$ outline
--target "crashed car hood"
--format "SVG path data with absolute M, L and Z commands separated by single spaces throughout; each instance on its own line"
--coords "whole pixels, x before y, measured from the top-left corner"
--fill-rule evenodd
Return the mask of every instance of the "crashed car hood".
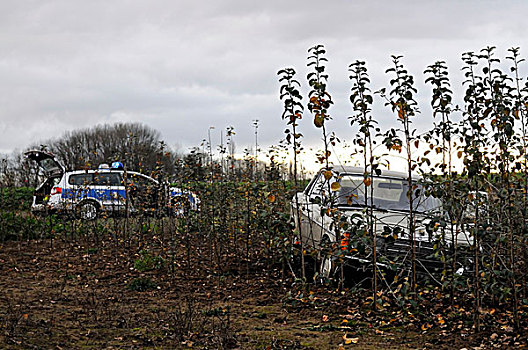
M 408 213 L 398 211 L 386 210 L 373 210 L 374 224 L 377 232 L 382 232 L 385 225 L 392 228 L 398 227 L 402 229 L 401 234 L 408 235 L 409 219 Z M 358 208 L 351 209 L 347 208 L 340 208 L 343 213 L 348 216 L 352 216 L 362 214 L 357 217 L 364 217 L 363 210 Z M 415 213 L 416 227 L 418 228 L 425 218 L 426 217 L 422 214 Z
M 373 211 L 375 230 L 380 233 L 384 231 L 384 225 L 392 229 L 398 227 L 401 229 L 400 238 L 408 239 L 410 238 L 409 229 L 409 214 L 405 212 L 389 210 L 374 210 Z M 420 212 L 415 212 L 415 240 L 420 241 L 430 241 L 431 239 L 425 227 L 430 221 L 430 216 Z M 457 244 L 468 245 L 472 243 L 472 238 L 468 236 L 467 232 L 460 231 L 456 234 Z M 362 209 L 354 208 L 348 208 L 341 211 L 348 216 L 352 216 L 355 214 L 363 214 Z M 439 235 L 441 232 L 436 232 L 432 235 Z M 445 237 L 448 239 L 451 237 Z

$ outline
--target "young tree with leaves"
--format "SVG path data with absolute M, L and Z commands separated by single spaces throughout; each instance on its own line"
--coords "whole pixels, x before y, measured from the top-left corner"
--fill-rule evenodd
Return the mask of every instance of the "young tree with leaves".
M 480 331 L 480 307 L 481 303 L 480 270 L 480 260 L 481 238 L 485 234 L 482 222 L 482 212 L 480 206 L 484 180 L 484 174 L 489 173 L 489 161 L 485 147 L 487 143 L 488 133 L 485 123 L 487 115 L 484 114 L 485 89 L 481 77 L 475 72 L 478 56 L 471 52 L 462 54 L 462 59 L 465 64 L 463 69 L 466 80 L 462 83 L 466 86 L 465 97 L 464 118 L 461 131 L 463 136 L 460 155 L 464 154 L 464 171 L 462 175 L 468 176 L 470 192 L 469 197 L 474 209 L 473 220 L 470 227 L 473 240 L 474 265 L 473 284 L 474 308 L 474 322 L 476 330 Z
M 515 168 L 519 173 L 522 180 L 515 186 L 517 202 L 515 207 L 520 207 L 520 215 L 518 227 L 520 231 L 519 234 L 520 239 L 517 246 L 524 247 L 528 244 L 528 147 L 528 120 L 527 116 L 528 108 L 528 81 L 523 88 L 521 85 L 522 79 L 519 75 L 519 64 L 525 61 L 525 59 L 520 58 L 520 47 L 509 48 L 510 56 L 505 57 L 512 62 L 510 69 L 513 74 L 514 87 L 512 91 L 513 109 L 512 113 L 514 117 L 520 125 L 517 148 L 517 160 Z M 522 286 L 520 298 L 526 298 L 528 285 L 527 274 L 522 274 L 520 277 Z M 519 252 L 519 257 L 522 257 L 523 263 L 518 270 L 522 271 L 523 266 L 525 268 L 528 261 L 528 250 L 521 248 L 521 252 Z
M 408 184 L 409 214 L 408 225 L 411 247 L 411 288 L 413 295 L 413 300 L 416 301 L 417 296 L 416 289 L 417 285 L 416 272 L 416 263 L 415 216 L 414 201 L 417 196 L 417 186 L 412 180 L 412 172 L 416 168 L 417 163 L 412 154 L 412 146 L 418 139 L 416 133 L 416 129 L 412 127 L 412 119 L 419 112 L 414 95 L 418 92 L 414 86 L 414 78 L 410 75 L 401 62 L 402 56 L 392 56 L 393 67 L 386 70 L 386 73 L 392 73 L 395 77 L 390 81 L 391 89 L 387 97 L 384 90 L 380 91 L 387 101 L 385 105 L 390 106 L 393 112 L 396 112 L 398 120 L 401 124 L 402 129 L 390 129 L 385 135 L 383 142 L 388 149 L 392 149 L 401 152 L 403 146 L 406 153 L 408 179 Z
M 330 220 L 334 223 L 335 237 L 336 242 L 340 242 L 341 234 L 337 224 L 339 217 L 334 217 L 335 211 L 332 207 L 334 203 L 334 193 L 339 190 L 339 184 L 337 179 L 333 179 L 333 174 L 331 170 L 329 159 L 331 152 L 329 149 L 331 145 L 333 146 L 339 141 L 333 133 L 329 135 L 326 126 L 326 122 L 332 119 L 328 111 L 333 102 L 331 96 L 327 90 L 328 75 L 324 73 L 326 68 L 324 63 L 328 61 L 325 56 L 326 51 L 323 45 L 315 45 L 308 50 L 309 53 L 307 66 L 312 68 L 313 70 L 307 74 L 308 83 L 311 88 L 309 95 L 308 109 L 314 116 L 314 125 L 322 130 L 322 136 L 324 147 L 323 153 L 318 154 L 318 159 L 321 164 L 324 164 L 325 169 L 324 174 L 326 191 L 330 195 L 324 197 L 326 202 L 321 204 L 321 217 L 329 216 Z M 334 247 L 328 246 L 323 248 L 327 254 L 333 254 L 327 251 L 332 251 Z M 342 284 L 343 278 L 343 268 L 341 272 L 340 284 Z M 333 244 L 332 242 L 321 242 L 322 245 Z
M 510 282 L 507 291 L 504 285 L 502 293 L 510 294 L 510 288 L 515 324 L 517 328 L 519 326 L 518 309 L 518 294 L 515 250 L 519 243 L 517 239 L 518 235 L 515 230 L 514 205 L 514 187 L 512 181 L 512 172 L 515 168 L 513 150 L 518 141 L 515 131 L 515 121 L 518 117 L 516 106 L 515 88 L 511 86 L 512 78 L 500 70 L 497 66 L 501 61 L 494 56 L 495 47 L 489 47 L 482 50 L 481 58 L 485 60 L 486 65 L 483 69 L 484 77 L 484 85 L 487 91 L 488 98 L 484 101 L 485 108 L 484 115 L 489 115 L 492 135 L 492 139 L 498 147 L 495 157 L 494 164 L 500 177 L 496 184 L 501 188 L 498 192 L 498 206 L 496 206 L 499 215 L 496 224 L 496 232 L 503 236 L 505 257 L 508 262 L 508 267 L 503 269 L 503 279 Z
M 325 122 L 331 119 L 331 117 L 328 110 L 333 103 L 331 96 L 327 91 L 327 85 L 328 75 L 324 74 L 325 70 L 324 62 L 328 61 L 324 56 L 326 52 L 323 45 L 316 45 L 308 50 L 309 54 L 308 59 L 308 67 L 312 67 L 313 71 L 307 74 L 308 83 L 311 88 L 309 95 L 308 109 L 314 116 L 314 125 L 318 128 L 322 128 L 322 133 L 324 145 L 324 153 L 318 158 L 325 166 L 327 170 L 330 170 L 329 163 L 329 158 L 331 153 L 329 150 L 330 138 L 327 132 Z
M 432 85 L 432 92 L 431 105 L 433 112 L 433 118 L 440 116 L 439 121 L 434 123 L 434 128 L 423 136 L 424 140 L 430 145 L 430 149 L 426 150 L 420 162 L 431 164 L 426 156 L 434 149 L 436 154 L 442 154 L 441 162 L 434 164 L 433 169 L 438 167 L 441 171 L 440 177 L 434 177 L 433 186 L 434 195 L 442 200 L 442 211 L 438 220 L 441 232 L 440 245 L 439 249 L 445 262 L 444 271 L 449 276 L 449 280 L 443 280 L 443 287 L 449 282 L 451 289 L 450 293 L 451 303 L 454 303 L 455 281 L 457 268 L 458 238 L 461 228 L 460 224 L 462 209 L 459 198 L 454 176 L 452 163 L 453 137 L 455 133 L 454 125 L 451 119 L 451 115 L 455 108 L 452 103 L 452 94 L 447 67 L 444 61 L 437 61 L 425 69 L 424 74 L 428 75 L 425 82 Z M 447 229 L 451 240 L 447 244 L 446 235 Z M 450 252 L 448 261 L 445 253 L 446 249 Z
M 297 168 L 298 164 L 298 155 L 302 149 L 300 139 L 303 135 L 297 131 L 298 124 L 298 120 L 302 119 L 302 115 L 304 108 L 301 102 L 302 96 L 299 90 L 300 84 L 295 78 L 296 71 L 292 68 L 286 68 L 278 72 L 279 78 L 279 82 L 283 83 L 280 89 L 280 98 L 284 104 L 284 110 L 282 115 L 282 119 L 287 121 L 286 138 L 287 143 L 292 145 L 293 151 L 293 171 L 294 189 L 295 195 L 294 199 L 295 205 L 295 211 L 294 216 L 298 230 L 301 254 L 302 277 L 305 282 L 306 279 L 305 263 L 304 252 L 304 246 L 302 236 L 302 232 L 298 194 L 298 172 Z
M 350 78 L 352 85 L 350 99 L 354 114 L 349 118 L 352 125 L 359 125 L 359 132 L 353 142 L 353 144 L 362 148 L 360 152 L 363 152 L 364 181 L 363 179 L 365 197 L 366 219 L 368 234 L 371 240 L 372 258 L 372 281 L 373 305 L 376 309 L 377 301 L 378 282 L 377 269 L 377 242 L 376 231 L 374 227 L 375 218 L 373 212 L 374 207 L 373 198 L 373 177 L 375 173 L 379 174 L 378 163 L 378 159 L 373 153 L 373 146 L 376 142 L 372 133 L 381 131 L 376 127 L 377 123 L 372 117 L 371 111 L 372 111 L 373 98 L 369 87 L 370 81 L 365 63 L 358 60 L 349 65 Z

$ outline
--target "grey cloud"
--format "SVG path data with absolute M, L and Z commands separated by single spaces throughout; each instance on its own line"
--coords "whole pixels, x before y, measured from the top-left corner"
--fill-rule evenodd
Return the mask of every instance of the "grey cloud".
M 477 50 L 486 45 L 497 45 L 502 56 L 510 45 L 527 48 L 527 27 L 523 18 L 528 6 L 520 1 L 501 2 L 489 1 L 372 1 L 368 2 L 334 1 L 323 4 L 315 1 L 267 1 L 263 2 L 237 1 L 64 1 L 1 2 L 0 10 L 0 152 L 21 148 L 71 129 L 120 120 L 141 121 L 161 131 L 168 144 L 197 145 L 207 134 L 207 128 L 214 124 L 217 139 L 221 128 L 232 125 L 237 129 L 236 142 L 240 147 L 253 142 L 252 119 L 261 120 L 260 137 L 263 144 L 276 143 L 283 135 L 284 124 L 280 119 L 282 105 L 278 98 L 277 70 L 289 66 L 294 66 L 306 93 L 306 52 L 309 46 L 320 43 L 325 44 L 328 51 L 330 79 L 329 88 L 336 102 L 331 112 L 335 119 L 329 124 L 347 139 L 353 134 L 346 117 L 350 112 L 348 101 L 349 84 L 347 70 L 348 64 L 355 59 L 366 60 L 372 76 L 372 85 L 375 90 L 389 83 L 384 71 L 390 64 L 390 53 L 405 54 L 404 62 L 416 78 L 422 104 L 423 120 L 415 122 L 424 129 L 426 125 L 429 89 L 424 86 L 422 73 L 426 66 L 438 59 L 446 59 L 450 65 L 455 91 L 460 92 L 460 54 L 467 50 Z M 311 117 L 307 113 L 301 124 L 307 143 L 318 143 L 319 131 L 311 127 Z M 379 102 L 376 111 L 384 127 L 393 124 L 391 113 Z

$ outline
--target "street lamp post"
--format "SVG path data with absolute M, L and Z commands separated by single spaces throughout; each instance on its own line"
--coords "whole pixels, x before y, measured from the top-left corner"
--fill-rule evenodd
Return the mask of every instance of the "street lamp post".
M 258 133 L 259 121 L 260 120 L 256 119 L 254 120 L 253 121 L 253 125 L 255 129 L 255 149 L 254 156 L 255 154 L 254 160 L 255 164 L 254 169 L 254 179 L 258 178 L 257 177 L 258 167 Z
M 211 178 L 211 182 L 213 182 L 213 155 L 212 151 L 211 134 L 211 130 L 216 128 L 214 126 L 210 126 L 208 129 L 208 137 L 209 155 L 210 169 L 211 175 L 210 173 Z

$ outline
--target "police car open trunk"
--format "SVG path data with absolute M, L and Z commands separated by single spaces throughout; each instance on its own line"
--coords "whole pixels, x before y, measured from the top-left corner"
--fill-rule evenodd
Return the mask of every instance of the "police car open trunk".
M 58 184 L 65 171 L 64 167 L 59 163 L 51 153 L 41 151 L 33 150 L 27 152 L 24 154 L 26 158 L 36 162 L 43 173 L 45 180 L 35 190 L 33 205 L 45 204 L 55 186 Z

